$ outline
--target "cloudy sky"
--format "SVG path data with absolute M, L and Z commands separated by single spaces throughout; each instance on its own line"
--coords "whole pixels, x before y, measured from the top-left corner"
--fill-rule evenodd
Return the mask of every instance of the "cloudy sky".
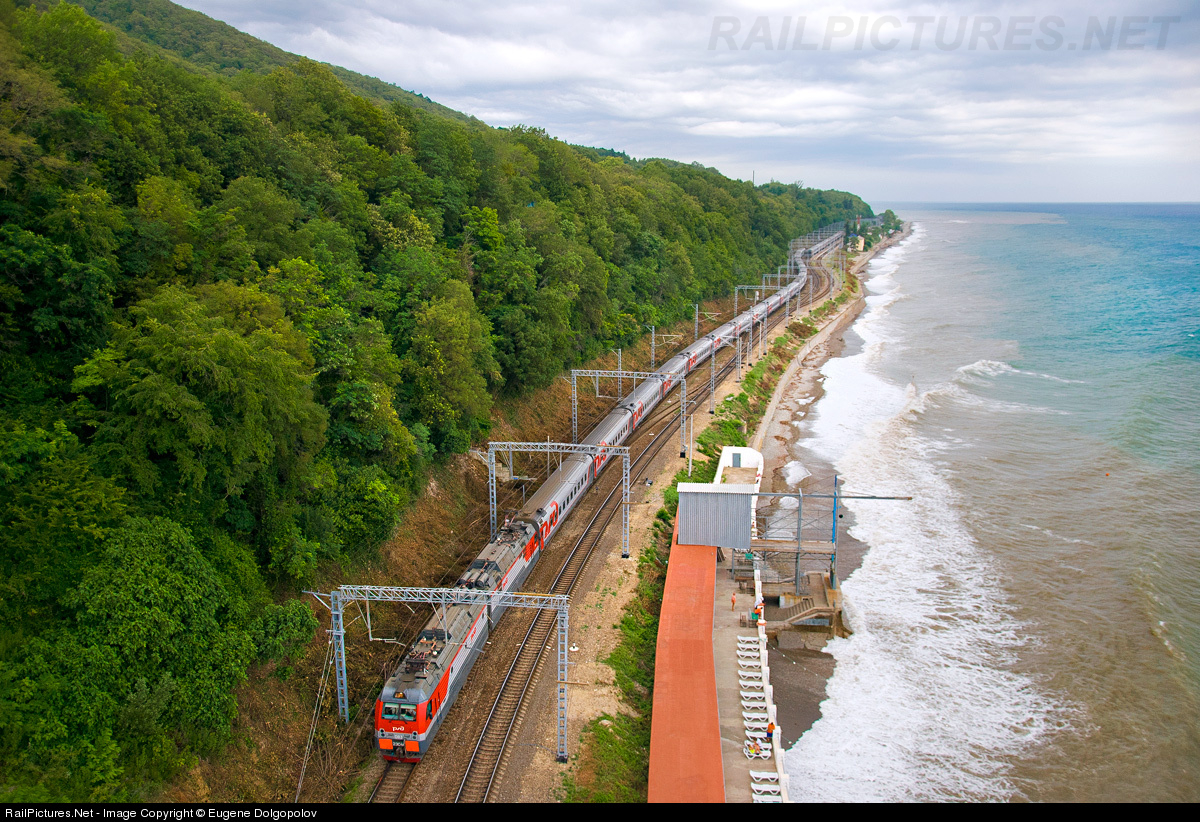
M 634 157 L 660 156 L 712 165 L 734 178 L 772 179 L 854 191 L 874 204 L 901 201 L 1200 201 L 1200 4 L 1194 0 L 1043 0 L 1039 2 L 808 2 L 669 0 L 565 2 L 466 0 L 186 0 L 182 3 L 292 52 L 379 77 L 498 126 L 533 124 L 568 142 L 621 149 Z

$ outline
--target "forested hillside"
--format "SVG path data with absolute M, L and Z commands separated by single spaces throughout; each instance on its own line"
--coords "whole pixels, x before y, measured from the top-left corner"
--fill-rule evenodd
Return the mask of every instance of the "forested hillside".
M 782 261 L 789 238 L 870 209 L 854 195 L 776 184 L 755 188 L 700 167 L 627 158 L 567 145 L 534 128 L 495 129 L 379 93 L 358 97 L 330 68 L 302 59 L 280 62 L 272 48 L 239 34 L 240 72 L 221 62 L 215 39 L 165 38 L 154 23 L 181 11 L 163 1 L 91 2 L 116 29 L 65 3 L 41 9 L 0 1 L 0 661 L 0 800 L 137 798 L 189 761 L 223 746 L 236 708 L 233 689 L 255 662 L 278 658 L 311 639 L 317 625 L 306 605 L 286 595 L 330 565 L 366 561 L 423 485 L 426 468 L 487 434 L 493 397 L 547 385 L 562 369 L 640 334 L 641 324 L 667 322 Z
M 119 48 L 131 41 L 159 46 L 164 54 L 181 57 L 197 69 L 231 77 L 245 70 L 264 73 L 299 62 L 301 58 L 200 13 L 163 0 L 81 0 L 77 4 L 95 18 L 130 36 L 130 41 L 118 41 Z M 382 103 L 397 101 L 466 122 L 474 119 L 417 94 L 371 77 L 367 77 L 337 66 L 325 66 L 356 93 Z M 45 0 L 39 0 L 38 6 L 47 6 Z

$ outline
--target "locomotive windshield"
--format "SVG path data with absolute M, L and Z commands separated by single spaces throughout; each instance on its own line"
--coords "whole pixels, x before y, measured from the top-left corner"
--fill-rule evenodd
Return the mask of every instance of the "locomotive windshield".
M 416 716 L 416 706 L 412 704 L 401 704 L 389 702 L 384 702 L 382 708 L 382 718 L 386 720 L 395 720 L 403 722 L 410 722 L 415 720 Z

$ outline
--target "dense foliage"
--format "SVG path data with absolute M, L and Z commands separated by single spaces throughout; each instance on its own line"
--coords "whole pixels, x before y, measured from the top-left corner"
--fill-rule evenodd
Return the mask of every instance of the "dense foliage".
M 856 227 L 851 223 L 846 224 L 863 239 L 864 250 L 868 250 L 895 232 L 902 230 L 903 223 L 892 210 L 888 208 L 881 217 L 880 225 L 876 226 L 870 225 L 864 225 Z
M 637 336 L 642 324 L 667 322 L 782 259 L 788 240 L 822 224 L 870 211 L 856 196 L 777 184 L 755 188 L 703 168 L 573 148 L 532 127 L 499 130 L 409 105 L 356 96 L 329 68 L 298 58 L 282 66 L 268 47 L 242 55 L 244 72 L 213 71 L 213 42 L 166 37 L 155 22 L 191 13 L 151 0 L 102 3 L 110 21 L 127 14 L 119 35 L 71 4 L 27 8 L 0 0 L 0 657 L 0 795 L 10 799 L 111 799 L 137 796 L 193 757 L 223 743 L 236 708 L 231 691 L 252 662 L 286 655 L 314 636 L 317 621 L 300 601 L 273 602 L 325 564 L 360 561 L 376 548 L 422 485 L 425 467 L 486 433 L 496 392 L 515 395 L 548 384 L 563 368 Z M 138 50 L 131 36 L 157 43 Z

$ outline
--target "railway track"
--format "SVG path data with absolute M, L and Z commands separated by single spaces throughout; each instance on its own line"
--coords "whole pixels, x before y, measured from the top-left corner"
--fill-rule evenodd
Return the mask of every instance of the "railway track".
M 533 686 L 556 624 L 554 614 L 539 612 L 529 628 L 507 673 L 476 746 L 456 797 L 455 802 L 486 802 L 504 769 L 513 733 L 523 716 L 526 698 Z M 600 539 L 620 507 L 618 494 L 620 481 L 613 485 L 572 549 L 549 592 L 556 595 L 572 593 Z M 630 469 L 631 482 L 641 477 L 649 463 L 673 437 L 677 427 L 667 423 L 638 454 Z M 689 391 L 698 406 L 708 398 L 708 379 L 697 380 L 703 387 L 698 391 Z M 718 383 L 735 367 L 734 355 L 719 369 Z M 833 282 L 826 276 L 819 293 L 812 301 L 825 299 Z M 679 412 L 671 412 L 651 421 L 651 426 L 676 420 Z M 773 328 L 785 319 L 781 313 L 769 326 Z M 703 369 L 697 369 L 692 375 L 702 377 Z
M 368 800 L 369 803 L 395 803 L 400 802 L 409 779 L 416 765 L 412 763 L 385 762 L 384 770 L 375 786 Z
M 460 802 L 486 802 L 503 764 L 512 733 L 522 715 L 526 696 L 532 687 L 552 634 L 556 629 L 556 616 L 549 612 L 539 612 L 530 626 L 506 675 L 482 733 L 477 743 L 455 801 Z M 557 595 L 572 593 L 602 535 L 620 506 L 612 503 L 621 487 L 619 482 L 612 487 L 573 548 L 551 587 L 549 593 Z M 647 462 L 675 432 L 674 426 L 668 425 L 658 432 L 631 466 L 630 481 L 640 476 Z
M 815 290 L 797 295 L 797 309 L 818 303 L 829 296 L 833 282 L 830 273 L 818 262 L 810 271 L 810 276 L 819 284 Z M 599 410 L 592 409 L 590 419 L 584 419 L 582 406 L 580 421 L 581 425 L 580 440 L 584 439 L 605 417 L 612 407 L 606 406 Z M 490 510 L 486 504 L 478 504 L 472 512 L 470 521 L 463 528 L 463 533 L 468 533 L 487 522 Z M 507 493 L 502 493 L 498 501 L 498 510 L 516 509 L 517 492 L 511 490 Z M 457 578 L 458 571 L 456 570 L 444 576 L 442 581 Z M 664 362 L 674 355 L 677 351 L 671 351 L 665 354 Z M 779 321 L 778 317 L 771 323 L 770 328 L 775 328 Z M 746 352 L 744 356 L 748 359 L 750 354 Z M 525 496 L 520 497 L 523 505 Z M 654 422 L 652 417 L 648 422 Z
M 475 748 L 455 800 L 459 802 L 485 802 L 503 773 L 511 740 L 523 717 L 526 698 L 535 686 L 547 645 L 557 628 L 554 614 L 539 612 L 532 621 L 507 672 Z M 620 509 L 620 480 L 618 475 L 568 555 L 549 589 L 552 594 L 570 594 L 586 569 L 588 561 L 613 518 Z M 640 429 L 648 433 L 657 428 L 650 441 L 637 455 L 631 466 L 631 482 L 641 477 L 649 463 L 673 437 L 678 429 L 679 410 L 660 407 L 661 414 L 653 414 Z M 417 765 L 404 763 L 387 763 L 370 797 L 370 802 L 400 802 Z M 801 293 L 797 308 L 819 302 L 829 296 L 832 279 L 823 273 L 809 271 L 819 284 L 806 303 Z M 698 408 L 708 397 L 709 380 L 701 367 L 692 373 L 697 387 L 689 386 L 689 399 Z M 729 358 L 718 370 L 718 384 L 735 368 L 735 357 L 731 351 Z M 778 312 L 768 328 L 775 328 L 785 318 Z M 602 412 L 586 427 L 590 431 L 608 412 Z

